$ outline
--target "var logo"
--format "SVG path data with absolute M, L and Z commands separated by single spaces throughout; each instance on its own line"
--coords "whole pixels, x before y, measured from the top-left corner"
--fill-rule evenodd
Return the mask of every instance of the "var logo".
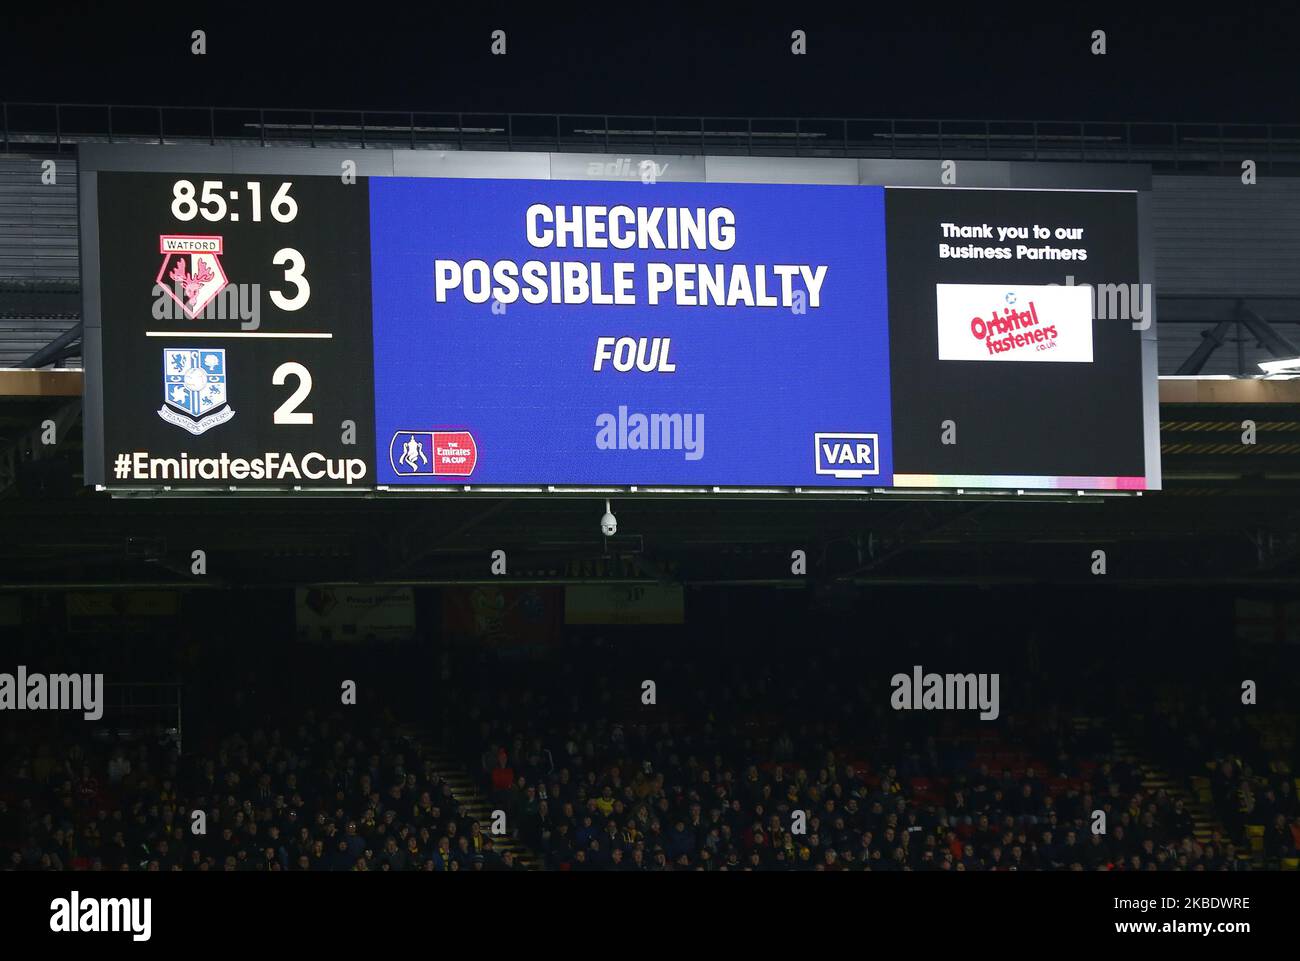
M 879 473 L 878 450 L 878 433 L 815 433 L 816 473 L 841 478 L 858 478 Z

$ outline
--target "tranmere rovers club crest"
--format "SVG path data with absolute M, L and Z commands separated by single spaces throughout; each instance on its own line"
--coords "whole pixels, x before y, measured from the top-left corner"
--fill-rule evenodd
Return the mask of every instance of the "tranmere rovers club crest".
M 228 405 L 226 356 L 226 349 L 204 348 L 166 348 L 163 352 L 163 385 L 164 405 L 157 412 L 163 420 L 197 435 L 231 419 L 235 413 Z
M 223 241 L 221 236 L 161 235 L 159 249 L 164 258 L 155 282 L 159 288 L 179 306 L 190 319 L 195 319 L 220 292 L 229 283 L 219 260 L 223 250 Z

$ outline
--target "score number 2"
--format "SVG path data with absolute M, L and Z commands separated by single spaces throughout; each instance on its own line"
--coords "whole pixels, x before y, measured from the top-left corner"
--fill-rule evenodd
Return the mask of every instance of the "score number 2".
M 312 377 L 306 366 L 297 362 L 287 362 L 280 365 L 274 372 L 272 380 L 274 386 L 284 386 L 288 377 L 293 376 L 298 379 L 298 387 L 290 396 L 274 413 L 273 423 L 279 425 L 310 425 L 314 423 L 313 413 L 296 410 L 312 390 Z

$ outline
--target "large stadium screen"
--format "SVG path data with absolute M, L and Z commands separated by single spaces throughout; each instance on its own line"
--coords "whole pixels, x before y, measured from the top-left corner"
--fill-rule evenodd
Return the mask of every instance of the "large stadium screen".
M 1159 487 L 1151 317 L 1111 316 L 1115 290 L 1140 293 L 1140 190 L 977 187 L 763 181 L 759 165 L 752 175 L 674 181 L 654 176 L 661 167 L 627 164 L 649 176 L 598 176 L 618 164 L 593 163 L 589 180 L 503 175 L 494 155 L 462 155 L 453 173 L 436 165 L 404 176 L 400 153 L 379 173 L 350 171 L 347 151 L 290 151 L 136 149 L 88 148 L 81 171 L 88 408 L 87 480 L 110 489 L 626 488 L 717 491 L 912 488 L 1143 490 Z

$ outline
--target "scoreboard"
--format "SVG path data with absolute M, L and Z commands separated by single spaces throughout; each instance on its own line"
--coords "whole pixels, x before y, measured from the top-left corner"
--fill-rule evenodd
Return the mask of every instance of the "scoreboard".
M 721 492 L 912 488 L 1142 490 L 1159 488 L 1154 335 L 1145 211 L 1150 179 L 1139 169 L 961 163 L 956 183 L 941 182 L 939 163 L 672 158 L 281 148 L 82 147 L 80 170 L 88 483 L 112 490 L 641 489 Z

